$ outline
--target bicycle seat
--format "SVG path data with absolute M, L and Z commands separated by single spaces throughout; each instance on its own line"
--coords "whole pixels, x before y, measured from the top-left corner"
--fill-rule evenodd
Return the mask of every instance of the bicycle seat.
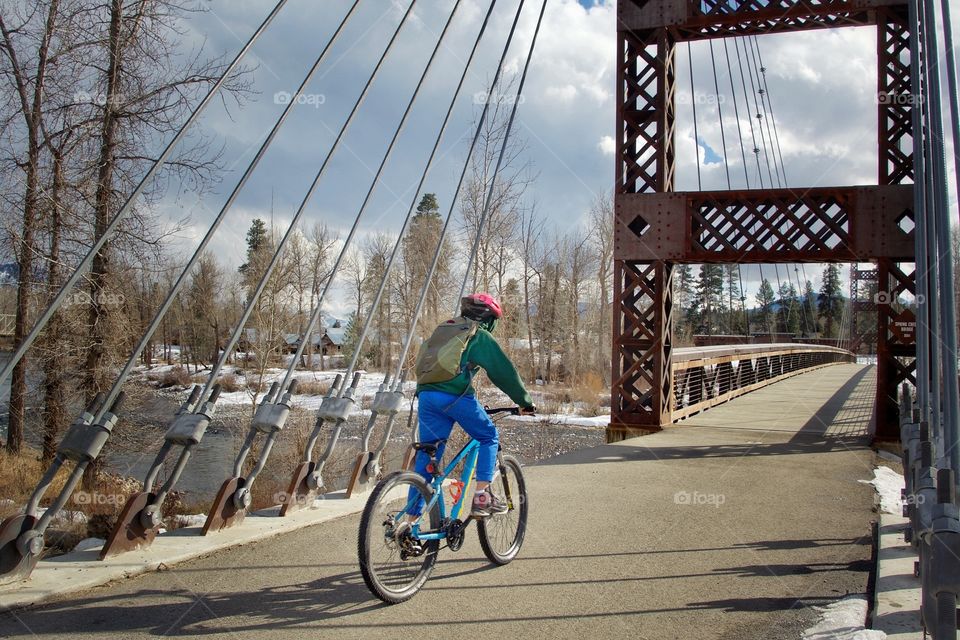
M 439 442 L 429 443 L 416 442 L 411 446 L 417 451 L 422 451 L 426 453 L 431 457 L 435 457 L 439 447 L 444 441 L 437 441 Z

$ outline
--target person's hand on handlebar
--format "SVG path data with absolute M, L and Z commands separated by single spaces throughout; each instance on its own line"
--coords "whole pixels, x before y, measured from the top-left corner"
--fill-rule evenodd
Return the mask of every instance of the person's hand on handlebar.
M 536 414 L 536 405 L 531 405 L 528 407 L 519 407 L 519 415 L 524 416 L 522 415 L 527 415 L 531 416 Z

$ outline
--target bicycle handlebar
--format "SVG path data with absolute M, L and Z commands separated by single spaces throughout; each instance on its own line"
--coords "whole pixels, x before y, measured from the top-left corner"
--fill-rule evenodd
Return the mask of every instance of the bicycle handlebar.
M 516 416 L 525 415 L 533 415 L 533 411 L 526 412 L 519 407 L 515 406 L 511 407 L 506 407 L 496 408 L 484 407 L 487 414 L 491 416 L 497 415 L 503 413 Z

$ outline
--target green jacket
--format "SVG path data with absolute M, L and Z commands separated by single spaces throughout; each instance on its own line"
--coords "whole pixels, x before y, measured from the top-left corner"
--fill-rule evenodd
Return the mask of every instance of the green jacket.
M 481 368 L 486 371 L 488 378 L 515 403 L 522 408 L 529 408 L 534 404 L 513 364 L 493 337 L 491 333 L 497 322 L 493 320 L 482 324 L 468 344 L 461 361 L 462 373 L 449 382 L 418 385 L 418 392 L 426 390 L 443 392 L 459 396 L 464 395 L 476 395 L 472 384 L 472 379 Z

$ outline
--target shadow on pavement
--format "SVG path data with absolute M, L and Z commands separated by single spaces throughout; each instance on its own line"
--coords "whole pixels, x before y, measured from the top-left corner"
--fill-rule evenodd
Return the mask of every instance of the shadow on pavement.
M 88 598 L 66 600 L 33 610 L 6 613 L 0 617 L 0 637 L 22 637 L 45 634 L 54 635 L 77 626 L 80 610 L 84 633 L 113 634 L 122 638 L 133 632 L 150 635 L 183 637 L 306 628 L 375 630 L 393 628 L 395 623 L 371 621 L 365 614 L 390 608 L 372 597 L 357 571 L 349 571 L 303 583 L 276 585 L 255 591 L 198 594 L 185 587 L 173 588 L 179 580 L 171 578 L 172 589 L 153 589 L 114 595 L 96 592 Z M 759 564 L 717 569 L 708 572 L 678 575 L 622 576 L 605 579 L 550 580 L 536 583 L 511 583 L 509 588 L 533 588 L 569 584 L 586 585 L 686 579 L 715 576 L 775 578 L 835 571 L 870 572 L 869 561 L 803 564 Z M 569 618 L 643 615 L 686 610 L 718 610 L 726 612 L 764 612 L 793 609 L 829 602 L 822 598 L 759 598 L 691 602 L 676 608 L 626 610 L 573 615 Z M 745 543 L 729 547 L 604 553 L 564 556 L 564 560 L 597 557 L 635 556 L 648 554 L 726 552 L 736 548 L 769 551 L 869 544 L 869 539 L 827 539 L 817 540 L 782 540 Z M 424 591 L 466 590 L 473 593 L 480 589 L 495 592 L 505 586 L 497 581 L 483 585 L 447 584 L 452 578 L 497 571 L 492 564 L 434 574 Z M 440 612 L 433 620 L 412 616 L 405 628 L 451 624 L 487 624 L 491 618 L 469 620 Z M 558 556 L 521 556 L 516 562 L 557 562 Z M 562 619 L 564 615 L 512 617 L 512 622 Z M 445 558 L 440 566 L 477 563 L 477 558 Z

